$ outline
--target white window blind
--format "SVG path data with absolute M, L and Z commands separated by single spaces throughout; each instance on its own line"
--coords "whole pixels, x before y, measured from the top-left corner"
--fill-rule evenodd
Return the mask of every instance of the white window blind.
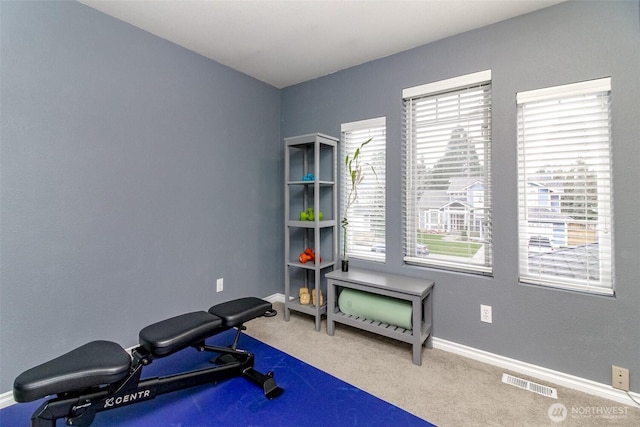
M 384 261 L 386 252 L 385 223 L 385 207 L 386 175 L 385 171 L 386 157 L 386 119 L 383 117 L 361 121 L 342 124 L 342 143 L 341 206 L 342 218 L 347 218 L 348 222 L 346 237 L 342 234 L 340 253 L 342 254 L 345 243 L 348 257 L 380 261 Z M 363 180 L 357 185 L 357 197 L 345 213 L 348 196 L 351 190 L 351 180 L 346 167 L 345 160 L 347 153 L 351 160 L 355 153 L 365 141 L 369 141 L 359 152 L 358 159 Z
M 403 160 L 404 250 L 406 263 L 488 274 L 492 273 L 491 176 L 491 74 L 490 70 L 403 90 L 404 113 Z
M 610 78 L 591 81 L 532 91 L 517 94 L 518 112 L 519 230 L 519 269 L 521 282 L 603 294 L 613 294 L 613 228 L 612 195 Z

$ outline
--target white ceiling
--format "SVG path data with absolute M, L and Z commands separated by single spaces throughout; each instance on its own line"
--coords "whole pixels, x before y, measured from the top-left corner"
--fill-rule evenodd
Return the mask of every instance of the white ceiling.
M 78 1 L 276 87 L 281 88 L 328 74 L 431 42 L 559 3 L 564 0 L 80 0 Z

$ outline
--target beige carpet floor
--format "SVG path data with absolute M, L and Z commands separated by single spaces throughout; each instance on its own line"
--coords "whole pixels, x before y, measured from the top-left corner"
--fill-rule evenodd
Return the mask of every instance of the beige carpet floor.
M 323 320 L 321 332 L 315 332 L 313 317 L 293 312 L 289 321 L 284 321 L 284 303 L 273 303 L 279 314 L 274 318 L 259 318 L 247 323 L 247 334 L 434 424 L 443 427 L 456 426 L 640 426 L 640 407 L 619 403 L 548 383 L 437 349 L 423 349 L 423 362 L 421 367 L 412 364 L 411 345 L 338 324 L 335 336 L 326 335 L 326 320 Z M 558 389 L 558 400 L 502 383 L 503 372 Z M 551 418 L 548 413 L 553 404 L 564 404 L 564 420 Z

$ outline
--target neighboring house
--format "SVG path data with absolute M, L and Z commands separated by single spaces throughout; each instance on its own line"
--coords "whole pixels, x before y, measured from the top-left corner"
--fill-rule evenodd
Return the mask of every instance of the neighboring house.
M 441 233 L 461 233 L 466 232 L 471 237 L 482 239 L 485 231 L 483 226 L 485 219 L 485 190 L 483 182 L 476 177 L 452 177 L 449 181 L 449 186 L 444 190 L 424 190 L 421 195 L 418 207 L 419 228 L 426 231 Z M 584 231 L 578 233 L 574 230 L 584 230 L 585 224 L 573 224 L 573 219 L 562 212 L 561 205 L 564 190 L 558 181 L 545 182 L 543 178 L 535 181 L 530 180 L 527 189 L 528 206 L 527 210 L 528 226 L 528 236 L 544 236 L 549 238 L 554 248 L 595 242 L 595 239 L 581 240 L 571 236 L 575 234 L 584 235 Z
M 561 208 L 561 201 L 563 190 L 557 181 L 550 181 L 546 183 L 539 181 L 530 180 L 527 184 L 527 204 L 528 236 L 544 236 L 549 238 L 552 244 L 553 248 L 557 248 L 567 246 L 568 238 L 568 225 L 571 221 L 570 217 L 562 213 Z
M 449 187 L 445 190 L 426 190 L 422 192 L 418 206 L 419 228 L 425 230 L 444 233 L 456 233 L 467 232 L 469 236 L 483 238 L 485 231 L 483 226 L 485 218 L 484 206 L 485 200 L 483 182 L 476 177 L 467 178 L 463 177 L 454 177 L 449 180 Z

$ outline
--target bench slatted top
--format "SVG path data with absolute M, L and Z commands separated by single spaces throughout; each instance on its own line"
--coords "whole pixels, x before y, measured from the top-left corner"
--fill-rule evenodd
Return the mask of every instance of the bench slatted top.
M 409 295 L 422 297 L 427 294 L 434 284 L 431 280 L 413 278 L 409 277 L 378 272 L 352 269 L 346 273 L 339 270 L 335 270 L 326 274 L 326 278 L 359 284 L 367 287 L 376 288 Z

